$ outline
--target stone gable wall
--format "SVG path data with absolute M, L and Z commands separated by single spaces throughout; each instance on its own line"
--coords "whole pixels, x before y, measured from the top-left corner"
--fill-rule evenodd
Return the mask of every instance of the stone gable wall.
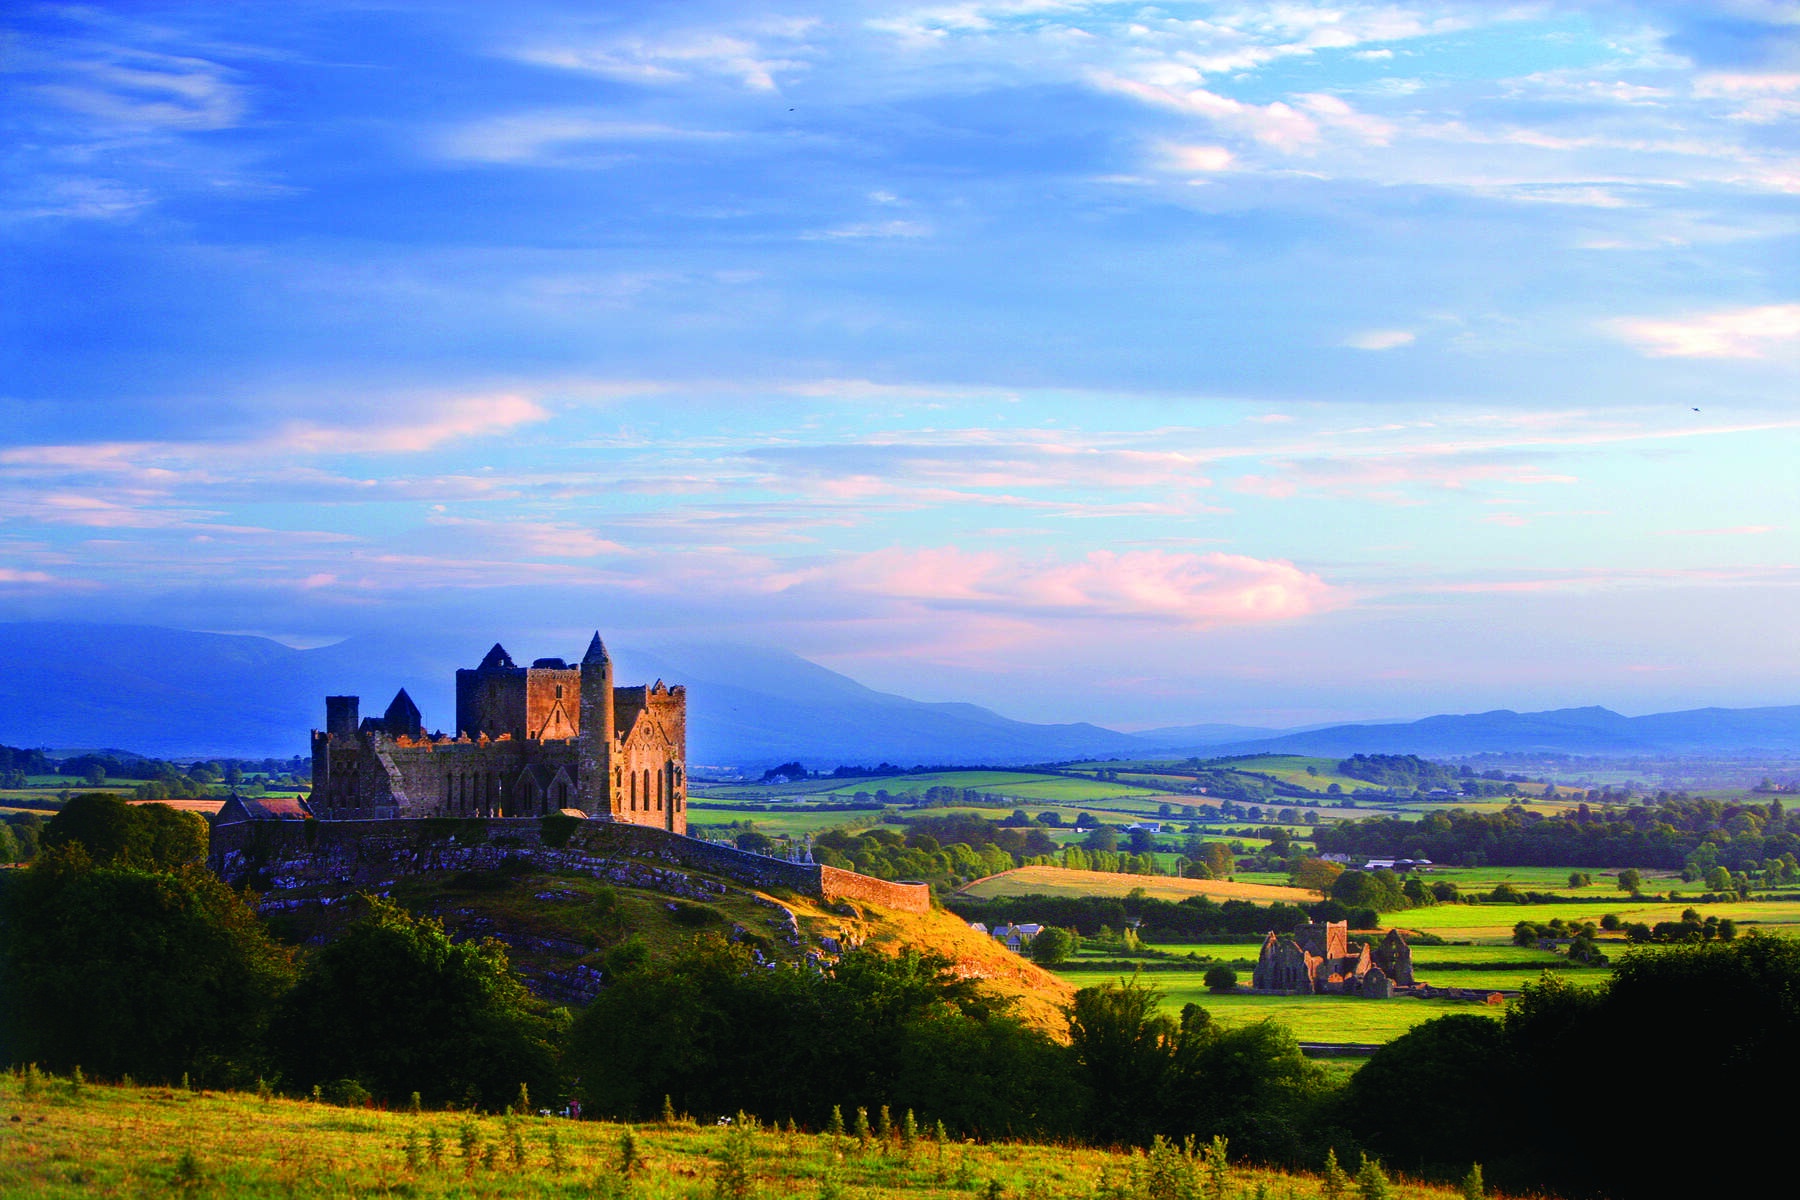
M 535 668 L 526 671 L 526 736 L 543 741 L 571 739 L 579 735 L 581 678 L 579 668 Z

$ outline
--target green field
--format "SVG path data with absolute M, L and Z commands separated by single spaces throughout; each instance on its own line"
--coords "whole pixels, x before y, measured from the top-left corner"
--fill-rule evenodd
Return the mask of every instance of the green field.
M 1366 781 L 1337 772 L 1337 759 L 1288 755 L 1264 755 L 1253 758 L 1232 760 L 1218 765 L 1225 768 L 1272 776 L 1292 785 L 1324 794 L 1331 784 L 1336 783 L 1347 793 L 1375 786 Z M 1316 801 L 1283 798 L 1276 803 L 1284 805 L 1291 803 L 1304 807 Z M 1308 774 L 1308 766 L 1315 772 Z
M 846 779 L 818 779 L 778 785 L 753 784 L 719 785 L 694 783 L 692 793 L 696 799 L 720 800 L 741 799 L 749 800 L 811 798 L 850 799 L 860 792 L 888 791 L 890 800 L 899 803 L 922 800 L 927 790 L 938 786 L 997 794 L 1009 801 L 1018 800 L 1073 804 L 1110 800 L 1132 805 L 1150 794 L 1114 783 L 1043 773 L 969 770 Z
M 1434 933 L 1447 938 L 1509 940 L 1514 926 L 1521 919 L 1543 924 L 1558 916 L 1567 921 L 1597 921 L 1607 912 L 1616 913 L 1624 923 L 1678 921 L 1684 908 L 1695 907 L 1702 915 L 1733 919 L 1741 930 L 1758 929 L 1785 934 L 1800 934 L 1800 901 L 1757 901 L 1695 905 L 1689 900 L 1674 901 L 1620 898 L 1606 904 L 1568 902 L 1527 905 L 1447 904 L 1386 915 L 1384 919 L 1400 927 Z
M 1616 886 L 1618 869 L 1546 867 L 1491 866 L 1470 868 L 1438 866 L 1423 876 L 1428 882 L 1452 881 L 1465 893 L 1490 891 L 1500 883 L 1508 883 L 1522 891 L 1538 891 L 1577 897 L 1601 897 L 1620 894 Z M 1647 888 L 1660 891 L 1672 886 L 1678 889 L 1691 886 L 1680 882 L 1678 873 L 1641 870 Z M 1571 888 L 1568 883 L 1569 874 L 1579 869 L 1592 876 L 1593 882 L 1586 888 Z
M 699 837 L 703 826 L 727 826 L 734 822 L 748 821 L 754 823 L 756 830 L 772 837 L 789 836 L 797 839 L 829 829 L 842 827 L 867 828 L 879 823 L 880 812 L 853 811 L 814 812 L 805 810 L 760 812 L 730 809 L 702 808 L 689 804 L 689 828 Z
M 96 792 L 127 796 L 137 784 L 126 785 L 120 784 L 93 787 L 76 780 L 64 780 L 58 787 L 0 788 L 0 802 L 11 800 L 17 801 L 21 800 L 43 802 L 57 800 L 62 791 L 72 794 Z
M 1505 963 L 1529 963 L 1548 965 L 1565 962 L 1564 958 L 1553 951 L 1509 945 L 1481 945 L 1411 946 L 1415 967 L 1421 970 L 1434 963 L 1477 963 L 1482 964 Z
M 1415 962 L 1415 974 L 1417 978 L 1434 986 L 1442 987 L 1510 991 L 1515 991 L 1542 978 L 1545 967 L 1529 967 L 1513 969 L 1463 970 L 1433 972 Z M 1604 982 L 1612 976 L 1609 968 L 1570 965 L 1554 969 L 1555 976 L 1570 982 L 1591 986 Z M 1622 947 L 1607 947 L 1609 953 Z
M 1238 994 L 1217 995 L 1205 989 L 1202 968 L 1190 972 L 1162 971 L 1140 975 L 1140 981 L 1162 992 L 1164 1009 L 1175 1014 L 1188 1002 L 1198 1004 L 1224 1025 L 1239 1025 L 1270 1018 L 1288 1026 L 1303 1041 L 1367 1043 L 1387 1043 L 1422 1022 L 1454 1012 L 1497 1014 L 1500 1007 L 1460 1001 L 1401 998 L 1379 1001 L 1333 996 L 1282 996 Z M 1109 978 L 1125 979 L 1129 976 L 1110 977 L 1091 972 L 1071 972 L 1064 975 L 1076 987 L 1094 986 Z
M 983 898 L 1033 895 L 1056 896 L 1104 895 L 1124 896 L 1140 888 L 1149 896 L 1178 901 L 1194 895 L 1206 895 L 1218 900 L 1241 899 L 1263 904 L 1278 900 L 1292 902 L 1311 897 L 1297 889 L 1219 880 L 1203 880 L 1071 870 L 1057 867 L 1029 866 L 979 880 L 962 889 L 963 894 Z

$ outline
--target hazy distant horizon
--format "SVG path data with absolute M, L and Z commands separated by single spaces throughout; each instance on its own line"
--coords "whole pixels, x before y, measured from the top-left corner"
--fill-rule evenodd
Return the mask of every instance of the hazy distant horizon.
M 781 646 L 884 692 L 973 703 L 1022 720 L 1138 728 L 1215 722 L 1272 727 L 1596 704 L 1631 714 L 1800 702 L 1800 541 L 1800 262 L 1800 23 L 1761 0 L 1578 3 L 999 4 L 354 5 L 289 6 L 27 7 L 3 17 L 9 168 L 0 207 L 0 620 L 69 619 L 253 632 L 308 646 L 366 634 L 576 654 L 595 625 L 623 647 L 693 639 Z

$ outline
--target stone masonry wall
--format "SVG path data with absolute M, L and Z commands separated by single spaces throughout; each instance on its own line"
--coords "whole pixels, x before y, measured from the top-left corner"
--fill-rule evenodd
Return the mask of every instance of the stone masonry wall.
M 213 827 L 208 865 L 229 883 L 295 886 L 328 881 L 371 885 L 401 873 L 468 869 L 477 860 L 499 855 L 524 858 L 551 869 L 580 865 L 579 860 L 646 859 L 726 877 L 755 888 L 783 887 L 828 901 L 845 900 L 918 913 L 929 911 L 929 889 L 921 884 L 896 884 L 821 865 L 786 862 L 646 826 L 596 821 L 579 823 L 562 849 L 545 845 L 541 819 L 252 821 Z
M 581 678 L 578 668 L 529 668 L 526 674 L 526 736 L 542 741 L 573 739 L 579 732 Z
M 860 903 L 867 903 L 908 912 L 922 913 L 929 910 L 929 887 L 924 884 L 905 884 L 882 880 L 831 866 L 819 865 L 811 868 L 819 872 L 820 895 L 830 901 L 845 900 Z

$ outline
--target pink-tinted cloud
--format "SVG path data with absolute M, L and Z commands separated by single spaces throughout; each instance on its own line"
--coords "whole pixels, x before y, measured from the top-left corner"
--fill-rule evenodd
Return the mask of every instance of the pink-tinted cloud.
M 1286 498 L 1302 492 L 1316 492 L 1388 503 L 1418 503 L 1406 489 L 1421 487 L 1439 491 L 1461 492 L 1473 484 L 1502 483 L 1510 485 L 1567 484 L 1578 482 L 1575 476 L 1549 472 L 1535 464 L 1522 461 L 1511 455 L 1445 453 L 1401 453 L 1325 456 L 1286 460 L 1272 459 L 1267 462 L 1268 473 L 1247 474 L 1233 482 L 1234 491 L 1273 498 Z
M 1689 529 L 1675 529 L 1659 531 L 1661 536 L 1723 537 L 1760 535 L 1776 531 L 1784 527 L 1764 524 L 1753 524 L 1728 527 Z
M 1759 358 L 1774 347 L 1800 339 L 1800 304 L 1778 304 L 1722 310 L 1673 319 L 1623 318 L 1608 322 L 1607 328 L 1651 357 L 1731 358 Z
M 950 607 L 971 606 L 1029 614 L 1164 621 L 1192 627 L 1291 620 L 1339 606 L 1345 597 L 1320 577 L 1289 562 L 1220 553 L 1187 554 L 1162 551 L 1094 552 L 1075 562 L 1035 560 L 1012 554 L 943 548 L 891 549 L 856 556 L 794 575 L 792 585 L 819 584 Z
M 584 559 L 628 553 L 626 547 L 589 529 L 564 522 L 524 519 L 512 521 L 499 521 L 438 516 L 429 521 L 431 526 L 447 531 L 461 543 L 483 549 L 484 554 L 498 551 L 531 558 Z
M 1162 148 L 1168 167 L 1178 172 L 1213 173 L 1230 170 L 1234 164 L 1234 155 L 1228 148 L 1218 145 L 1168 143 Z
M 534 401 L 514 393 L 454 398 L 439 403 L 426 415 L 416 420 L 374 423 L 362 426 L 331 426 L 302 422 L 287 426 L 273 441 L 298 453 L 408 453 L 426 451 L 453 439 L 504 433 L 523 425 L 547 419 L 549 413 Z
M 1344 339 L 1343 345 L 1350 348 L 1372 351 L 1381 351 L 1399 348 L 1412 344 L 1416 339 L 1416 335 L 1409 330 L 1375 329 L 1358 332 Z
M 1199 117 L 1222 129 L 1245 135 L 1261 143 L 1289 153 L 1313 146 L 1321 139 L 1318 125 L 1309 115 L 1282 101 L 1260 104 L 1243 102 L 1200 87 L 1189 88 L 1159 85 L 1103 71 L 1092 74 L 1091 81 L 1102 90 L 1128 96 L 1145 103 Z

